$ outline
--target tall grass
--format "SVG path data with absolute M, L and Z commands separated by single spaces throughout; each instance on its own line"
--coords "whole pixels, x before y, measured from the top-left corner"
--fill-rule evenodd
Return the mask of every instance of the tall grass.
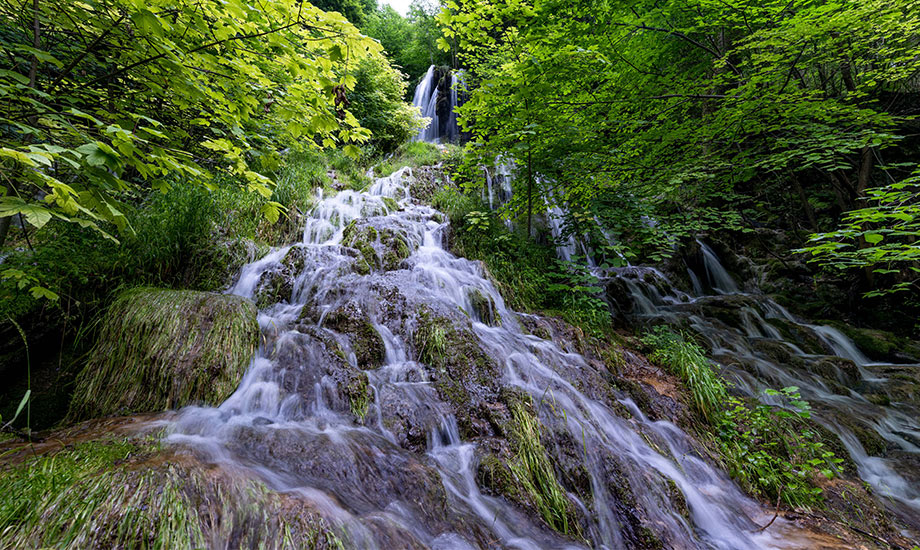
M 699 346 L 685 335 L 674 331 L 667 327 L 658 326 L 644 336 L 643 343 L 653 348 L 651 358 L 661 363 L 682 380 L 690 392 L 694 408 L 708 421 L 714 421 L 724 406 L 728 395 L 726 385 L 718 374 L 713 370 L 710 362 Z
M 565 491 L 556 478 L 552 463 L 540 440 L 540 428 L 539 421 L 525 409 L 523 403 L 515 402 L 510 406 L 516 443 L 515 458 L 510 462 L 509 467 L 517 479 L 533 500 L 539 512 L 548 525 L 557 531 L 566 534 L 577 534 L 579 525 L 572 518 L 571 506 Z
M 95 347 L 86 366 L 77 378 L 70 414 L 73 419 L 86 418 L 126 411 L 138 412 L 157 411 L 197 403 L 217 404 L 230 395 L 241 379 L 260 337 L 255 308 L 251 302 L 235 297 L 200 292 L 139 288 L 124 292 L 108 309 Z

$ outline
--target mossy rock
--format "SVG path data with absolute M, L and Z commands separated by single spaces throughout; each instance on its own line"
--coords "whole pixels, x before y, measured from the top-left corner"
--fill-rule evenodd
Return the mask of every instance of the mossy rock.
M 307 251 L 304 247 L 292 246 L 281 260 L 279 268 L 266 271 L 262 276 L 256 287 L 255 294 L 256 306 L 261 309 L 282 301 L 290 301 L 292 297 L 295 279 L 304 269 L 307 255 Z
M 161 450 L 155 438 L 116 437 L 92 433 L 92 439 L 54 438 L 62 443 L 27 452 L 22 460 L 0 460 L 0 480 L 0 548 L 57 548 L 61 549 L 116 548 L 128 550 L 155 549 L 186 549 L 211 547 L 214 541 L 233 541 L 236 548 L 272 548 L 289 547 L 318 549 L 341 548 L 341 542 L 328 524 L 314 512 L 309 502 L 271 491 L 260 482 L 233 476 L 217 468 L 205 468 L 188 457 Z M 17 457 L 15 448 L 7 450 Z
M 121 294 L 107 311 L 99 337 L 86 366 L 77 378 L 70 414 L 75 419 L 129 412 L 150 412 L 176 408 L 192 404 L 219 404 L 236 389 L 260 340 L 260 333 L 255 306 L 248 300 L 235 296 L 193 291 L 180 291 L 150 288 L 137 288 Z
M 479 345 L 469 320 L 462 317 L 460 322 L 436 314 L 426 306 L 422 306 L 416 316 L 413 342 L 417 359 L 429 368 L 433 384 L 441 399 L 451 404 L 454 409 L 462 437 L 467 438 L 491 434 L 492 428 L 481 408 L 484 404 L 496 402 L 501 378 L 501 371 L 498 365 Z
M 473 288 L 468 293 L 471 310 L 471 316 L 478 321 L 490 326 L 501 326 L 501 319 L 496 309 L 494 300 L 479 289 Z
M 381 366 L 385 358 L 385 345 L 383 339 L 368 319 L 360 306 L 354 302 L 349 302 L 328 313 L 324 319 L 324 325 L 348 336 L 352 347 L 358 367 L 362 369 L 373 369 Z
M 343 246 L 358 250 L 369 268 L 369 270 L 388 271 L 399 269 L 402 262 L 410 256 L 411 252 L 404 236 L 394 229 L 386 226 L 378 228 L 366 223 L 366 220 L 356 220 L 348 225 L 343 231 Z
M 835 327 L 842 332 L 855 343 L 858 348 L 864 352 L 867 356 L 876 361 L 900 363 L 906 362 L 915 363 L 920 362 L 920 343 L 894 334 L 886 331 L 866 328 L 858 328 L 839 321 L 827 320 L 819 322 Z

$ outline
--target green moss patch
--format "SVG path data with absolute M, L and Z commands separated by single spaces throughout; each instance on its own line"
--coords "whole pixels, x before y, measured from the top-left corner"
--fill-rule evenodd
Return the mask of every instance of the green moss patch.
M 386 271 L 398 269 L 402 261 L 410 256 L 410 250 L 405 238 L 393 229 L 388 227 L 378 228 L 368 225 L 359 224 L 355 221 L 348 225 L 343 231 L 343 245 L 358 250 L 365 261 L 371 269 Z
M 83 371 L 78 376 L 70 413 L 72 418 L 85 418 L 125 412 L 144 412 L 165 410 L 195 403 L 217 404 L 227 398 L 238 385 L 260 338 L 255 307 L 250 301 L 238 297 L 202 292 L 139 288 L 124 292 L 109 308 L 97 342 Z
M 165 455 L 152 439 L 140 440 L 110 438 L 71 444 L 58 452 L 32 456 L 17 464 L 0 465 L 0 548 L 58 548 L 62 549 L 117 548 L 126 550 L 193 549 L 211 547 L 218 541 L 234 541 L 233 548 L 342 548 L 341 544 L 325 523 L 302 503 L 272 492 L 258 482 L 231 478 L 222 472 L 204 471 L 183 457 Z

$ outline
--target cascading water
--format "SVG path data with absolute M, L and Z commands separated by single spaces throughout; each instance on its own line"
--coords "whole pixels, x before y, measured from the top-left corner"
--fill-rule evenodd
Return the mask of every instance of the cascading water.
M 781 518 L 765 529 L 773 514 L 742 494 L 726 475 L 701 459 L 694 441 L 671 422 L 649 420 L 630 398 L 618 391 L 585 358 L 524 330 L 525 323 L 540 319 L 511 312 L 478 263 L 455 257 L 443 248 L 448 225 L 443 214 L 413 201 L 408 192 L 412 173 L 407 167 L 377 181 L 368 192 L 345 191 L 319 200 L 306 223 L 302 242 L 274 250 L 243 269 L 231 292 L 257 300 L 264 341 L 237 391 L 218 408 L 190 407 L 179 412 L 167 440 L 190 449 L 202 459 L 243 470 L 274 489 L 308 501 L 341 532 L 349 548 L 481 548 L 643 548 L 655 538 L 668 548 L 750 549 L 809 546 L 805 534 Z M 560 536 L 507 500 L 485 494 L 477 466 L 483 452 L 501 439 L 488 422 L 473 425 L 447 387 L 481 401 L 476 409 L 500 415 L 505 392 L 529 396 L 545 433 L 559 442 L 584 478 L 584 493 L 566 495 L 582 519 L 584 539 Z M 471 338 L 461 349 L 437 348 L 434 331 L 420 348 L 417 337 L 434 315 L 450 320 L 450 328 Z M 458 388 L 443 370 L 443 360 L 474 369 Z M 269 291 L 281 294 L 274 302 L 264 299 Z M 383 342 L 378 354 L 367 341 Z M 488 313 L 476 304 L 489 303 Z
M 422 118 L 430 118 L 430 123 L 416 134 L 415 140 L 436 143 L 443 141 L 453 142 L 459 139 L 460 135 L 456 113 L 456 109 L 459 105 L 459 89 L 462 84 L 462 80 L 455 71 L 450 73 L 449 88 L 442 101 L 442 80 L 445 75 L 432 64 L 417 86 L 413 98 L 413 105 L 419 108 Z
M 706 276 L 702 279 L 691 268 L 687 269 L 693 290 L 692 296 L 679 291 L 661 271 L 643 267 L 615 270 L 613 278 L 608 280 L 608 288 L 623 287 L 611 295 L 627 295 L 634 316 L 647 322 L 687 323 L 708 341 L 714 357 L 738 390 L 769 402 L 764 389 L 796 386 L 813 407 L 815 420 L 837 435 L 856 466 L 860 477 L 881 497 L 880 501 L 915 531 L 920 531 L 920 409 L 916 405 L 916 398 L 899 394 L 892 382 L 903 376 L 913 376 L 920 365 L 895 364 L 870 361 L 847 336 L 832 327 L 809 324 L 797 319 L 768 296 L 754 293 L 742 293 L 710 247 L 700 242 Z M 706 295 L 701 279 L 706 280 L 715 294 Z M 670 294 L 662 294 L 661 288 L 670 289 Z

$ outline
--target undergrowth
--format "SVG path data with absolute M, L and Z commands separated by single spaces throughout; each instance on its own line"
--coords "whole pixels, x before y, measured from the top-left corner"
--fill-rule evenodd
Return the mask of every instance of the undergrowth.
M 77 379 L 70 414 L 73 420 L 127 411 L 138 412 L 163 410 L 195 403 L 217 404 L 230 395 L 241 379 L 260 337 L 255 309 L 251 302 L 236 297 L 189 291 L 138 288 L 123 293 L 108 310 L 95 347 L 86 366 Z
M 764 391 L 767 395 L 781 399 L 783 406 L 771 406 L 752 399 L 744 399 L 729 395 L 727 382 L 713 370 L 701 347 L 688 337 L 667 327 L 658 326 L 644 336 L 643 343 L 652 348 L 651 358 L 659 362 L 684 382 L 691 394 L 695 410 L 711 428 L 711 437 L 730 475 L 752 494 L 784 503 L 793 507 L 807 507 L 822 502 L 822 490 L 814 484 L 817 476 L 822 475 L 828 478 L 835 476 L 842 461 L 827 449 L 810 422 L 810 405 L 800 397 L 796 387 Z
M 396 169 L 406 166 L 414 168 L 422 166 L 430 166 L 438 164 L 446 155 L 450 154 L 451 146 L 439 146 L 431 143 L 415 141 L 411 141 L 402 145 L 391 155 L 380 161 L 373 166 L 374 173 L 378 177 L 390 176 Z
M 568 322 L 595 334 L 602 334 L 610 330 L 610 315 L 606 304 L 601 298 L 602 291 L 596 278 L 577 261 L 569 262 L 557 259 L 553 246 L 537 243 L 520 232 L 510 230 L 480 199 L 451 187 L 442 187 L 434 196 L 432 202 L 434 207 L 446 213 L 450 219 L 452 229 L 450 245 L 453 252 L 469 259 L 482 261 L 509 306 L 516 310 L 558 315 Z

